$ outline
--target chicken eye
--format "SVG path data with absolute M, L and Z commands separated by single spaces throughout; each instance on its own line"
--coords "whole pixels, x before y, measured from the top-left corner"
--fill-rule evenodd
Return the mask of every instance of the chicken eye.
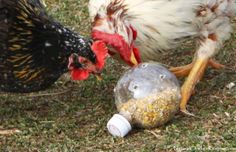
M 85 59 L 84 59 L 79 63 L 81 64 L 83 68 L 87 68 L 89 64 L 89 61 Z

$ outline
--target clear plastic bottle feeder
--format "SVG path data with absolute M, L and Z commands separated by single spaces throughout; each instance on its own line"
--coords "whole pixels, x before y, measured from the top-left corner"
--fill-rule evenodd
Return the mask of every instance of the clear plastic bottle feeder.
M 175 76 L 164 67 L 159 64 L 155 63 L 142 63 L 136 67 L 129 70 L 121 77 L 116 86 L 114 90 L 115 96 L 115 101 L 119 114 L 115 114 L 109 121 L 107 125 L 108 130 L 113 136 L 124 137 L 132 128 L 132 126 L 135 126 L 143 128 L 152 128 L 160 126 L 164 124 L 170 120 L 175 114 L 178 110 L 181 97 L 180 92 L 180 87 L 178 81 Z

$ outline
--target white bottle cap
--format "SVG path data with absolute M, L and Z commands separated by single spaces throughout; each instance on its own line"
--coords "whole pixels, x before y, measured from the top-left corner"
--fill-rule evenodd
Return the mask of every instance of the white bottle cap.
M 108 131 L 114 136 L 119 137 L 123 137 L 128 134 L 129 130 L 130 132 L 132 128 L 130 123 L 129 122 L 126 118 L 119 114 L 115 114 L 108 122 L 107 125 Z

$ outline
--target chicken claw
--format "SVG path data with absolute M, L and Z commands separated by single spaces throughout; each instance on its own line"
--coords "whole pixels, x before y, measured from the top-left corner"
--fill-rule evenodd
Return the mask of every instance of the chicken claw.
M 171 67 L 169 70 L 173 73 L 174 73 L 176 77 L 184 77 L 188 76 L 192 68 L 193 68 L 194 62 L 190 63 L 190 64 L 178 67 Z M 225 66 L 219 63 L 218 63 L 212 59 L 210 59 L 208 63 L 208 65 L 215 69 L 218 69 L 225 68 Z

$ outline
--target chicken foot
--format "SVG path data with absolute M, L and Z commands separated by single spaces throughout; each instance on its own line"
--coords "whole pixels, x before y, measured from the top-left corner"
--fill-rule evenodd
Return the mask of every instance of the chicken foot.
M 184 77 L 188 76 L 190 72 L 194 65 L 194 60 L 193 62 L 187 65 L 182 66 L 178 67 L 171 67 L 169 70 L 173 73 L 174 73 L 176 77 Z M 225 67 L 225 66 L 219 63 L 218 63 L 212 59 L 210 59 L 208 63 L 209 66 L 215 69 L 220 69 Z
M 194 91 L 196 85 L 202 78 L 208 65 L 216 69 L 219 69 L 224 67 L 225 66 L 215 62 L 212 58 L 220 48 L 221 41 L 215 32 L 211 34 L 210 33 L 206 39 L 200 41 L 200 46 L 196 53 L 196 55 L 192 63 L 188 65 L 177 68 L 172 68 L 171 71 L 178 76 L 187 76 L 187 77 L 184 83 L 181 88 L 181 92 L 182 98 L 180 104 L 180 111 L 187 115 L 194 116 L 194 115 L 188 112 L 186 108 L 186 106 L 191 96 Z
M 187 103 L 189 100 L 191 96 L 193 91 L 194 91 L 195 85 L 200 81 L 204 74 L 206 68 L 209 62 L 209 60 L 207 59 L 198 59 L 193 62 L 193 66 L 187 78 L 181 88 L 181 92 L 182 98 L 180 104 L 180 111 L 187 115 L 194 116 L 194 115 L 188 112 L 186 108 Z

